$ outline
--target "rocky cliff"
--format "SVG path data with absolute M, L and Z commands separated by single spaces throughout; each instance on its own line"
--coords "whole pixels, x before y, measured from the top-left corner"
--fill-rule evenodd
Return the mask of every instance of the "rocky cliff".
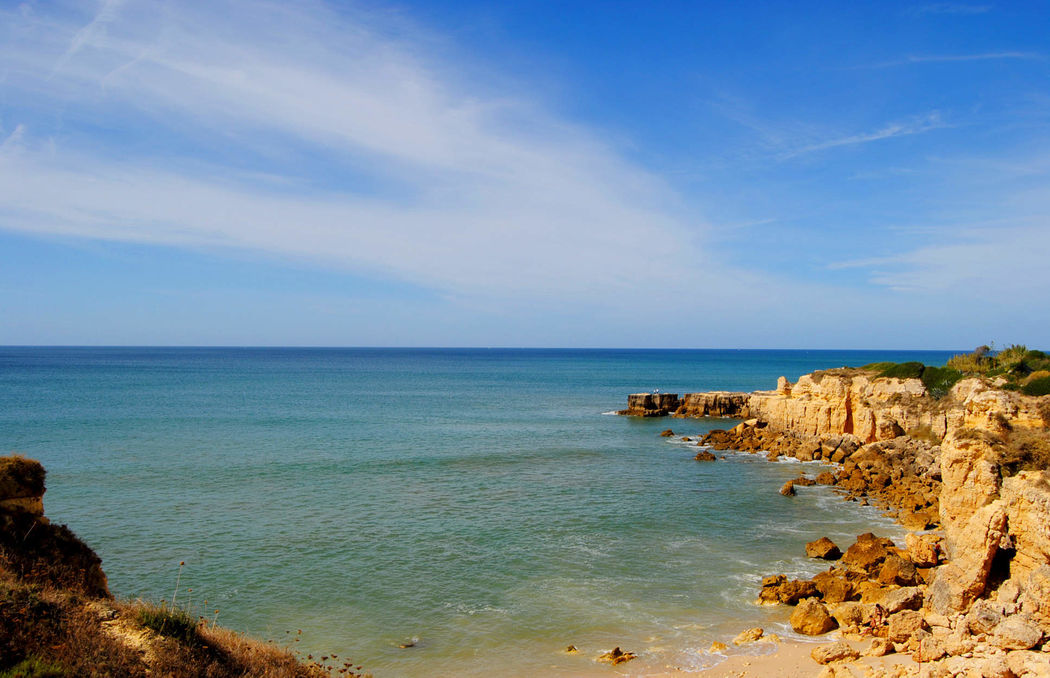
M 162 604 L 116 601 L 110 594 L 99 556 L 65 526 L 53 524 L 44 514 L 45 471 L 39 462 L 18 456 L 0 457 L 0 675 L 69 678 L 84 676 L 117 676 L 135 678 L 151 676 L 233 678 L 327 678 L 331 676 L 361 676 L 347 660 L 339 667 L 325 662 L 303 661 L 283 648 L 242 636 L 207 622 L 173 600 Z
M 898 668 L 893 675 L 1050 676 L 1050 396 L 1027 397 L 980 379 L 962 379 L 944 398 L 934 399 L 919 379 L 881 378 L 863 370 L 840 369 L 805 375 L 794 384 L 781 377 L 775 392 L 686 394 L 668 414 L 703 417 L 712 411 L 748 419 L 727 431 L 713 431 L 699 442 L 704 447 L 826 460 L 839 465 L 835 472 L 796 479 L 795 485 L 831 484 L 854 499 L 880 503 L 895 512 L 904 526 L 921 532 L 909 536 L 906 548 L 863 534 L 836 566 L 808 582 L 767 577 L 760 598 L 764 602 L 798 605 L 791 623 L 801 633 L 822 633 L 839 626 L 847 637 L 874 637 L 873 652 L 907 652 L 924 665 L 919 669 Z M 782 493 L 790 497 L 796 490 L 785 487 Z M 703 451 L 697 459 L 714 459 Z

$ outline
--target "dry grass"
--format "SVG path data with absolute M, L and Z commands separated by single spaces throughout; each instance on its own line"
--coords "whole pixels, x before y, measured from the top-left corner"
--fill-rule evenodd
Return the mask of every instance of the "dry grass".
M 1003 475 L 1012 476 L 1020 471 L 1029 470 L 1043 470 L 1050 469 L 1050 431 L 1034 429 L 1014 429 L 1007 435 L 1002 448 L 999 461 Z

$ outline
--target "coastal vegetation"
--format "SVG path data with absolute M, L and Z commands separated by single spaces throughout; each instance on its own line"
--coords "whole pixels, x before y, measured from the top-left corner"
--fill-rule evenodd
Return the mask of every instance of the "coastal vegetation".
M 1050 356 L 1042 350 L 1030 350 L 1025 345 L 1013 344 L 997 352 L 989 346 L 981 346 L 969 353 L 956 355 L 949 359 L 944 367 L 931 366 L 915 361 L 901 363 L 881 362 L 865 365 L 862 369 L 875 372 L 879 377 L 908 378 L 919 378 L 932 396 L 939 399 L 947 395 L 953 385 L 965 377 L 981 377 L 998 381 L 997 387 L 1007 390 L 1017 390 L 1027 395 L 1038 396 L 1050 394 Z

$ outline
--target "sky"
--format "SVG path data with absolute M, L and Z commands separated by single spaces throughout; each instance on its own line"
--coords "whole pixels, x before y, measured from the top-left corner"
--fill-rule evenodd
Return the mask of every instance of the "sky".
M 314 2 L 117 0 L 0 2 L 0 345 L 475 346 L 966 349 L 992 342 L 1050 349 L 1050 2 L 480 2 Z

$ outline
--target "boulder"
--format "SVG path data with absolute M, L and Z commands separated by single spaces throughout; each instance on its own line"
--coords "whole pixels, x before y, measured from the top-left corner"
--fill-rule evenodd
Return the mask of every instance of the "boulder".
M 829 471 L 824 471 L 816 476 L 816 483 L 823 485 L 831 485 L 835 484 L 835 475 Z
M 848 601 L 840 603 L 831 606 L 831 613 L 840 627 L 860 627 L 866 625 L 871 621 L 875 606 L 855 601 Z
M 919 535 L 910 533 L 906 536 L 907 556 L 917 567 L 933 567 L 939 564 L 941 555 L 940 538 L 934 535 L 927 534 Z
M 796 486 L 806 487 L 815 485 L 817 481 L 804 475 L 801 475 L 791 481 Z
M 947 653 L 943 643 L 939 637 L 929 634 L 922 637 L 918 644 L 918 648 L 913 652 L 912 657 L 915 661 L 922 663 L 927 663 L 936 661 L 944 657 Z
M 1021 615 L 1014 615 L 1002 620 L 993 630 L 990 642 L 997 647 L 1008 650 L 1028 650 L 1040 643 L 1043 637 L 1043 632 L 1039 627 Z
M 870 532 L 857 536 L 857 541 L 849 547 L 842 557 L 842 563 L 851 570 L 867 574 L 873 574 L 878 566 L 892 553 L 889 549 L 893 546 L 892 540 L 877 537 Z
M 837 628 L 838 624 L 828 611 L 826 607 L 814 598 L 808 598 L 799 602 L 790 619 L 791 626 L 794 631 L 805 635 L 819 635 Z
M 861 654 L 844 641 L 837 641 L 837 642 L 816 647 L 811 650 L 811 657 L 818 663 L 822 665 L 837 661 L 858 659 Z
M 737 646 L 758 641 L 762 638 L 764 631 L 761 627 L 753 627 L 740 632 L 732 641 L 733 644 Z
M 729 648 L 726 644 L 719 641 L 714 641 L 707 652 L 712 653 L 722 653 Z
M 851 600 L 855 597 L 855 586 L 838 571 L 827 571 L 816 574 L 812 580 L 825 603 L 836 603 Z
M 660 434 L 660 437 L 672 437 L 674 436 L 674 432 L 670 429 L 665 429 L 667 430 L 663 430 Z
M 787 481 L 780 489 L 779 493 L 784 496 L 791 497 L 797 495 L 792 481 Z
M 828 560 L 838 560 L 842 555 L 840 549 L 831 540 L 825 536 L 817 540 L 807 543 L 805 549 L 807 557 Z
M 877 578 L 879 582 L 887 585 L 914 586 L 921 583 L 921 579 L 913 563 L 893 554 L 886 558 L 879 569 Z
M 920 612 L 912 610 L 904 610 L 888 617 L 885 635 L 886 639 L 894 643 L 904 643 L 920 632 L 926 629 L 926 625 Z
M 923 594 L 922 587 L 905 587 L 892 589 L 888 590 L 882 595 L 880 603 L 889 615 L 905 610 L 917 610 L 921 608 L 923 603 Z
M 794 605 L 804 598 L 816 597 L 820 592 L 812 581 L 798 580 L 789 580 L 783 575 L 778 575 L 764 578 L 762 587 L 759 594 L 759 602 L 763 604 L 783 604 Z
M 694 458 L 697 461 L 716 461 L 716 456 L 708 450 L 702 450 L 696 454 Z
M 1004 604 L 989 600 L 980 600 L 975 602 L 967 613 L 965 619 L 965 626 L 972 634 L 990 634 L 993 630 L 1004 619 Z
M 894 651 L 893 644 L 888 640 L 884 638 L 874 638 L 870 646 L 864 653 L 865 656 L 878 657 L 884 656 L 893 652 Z

